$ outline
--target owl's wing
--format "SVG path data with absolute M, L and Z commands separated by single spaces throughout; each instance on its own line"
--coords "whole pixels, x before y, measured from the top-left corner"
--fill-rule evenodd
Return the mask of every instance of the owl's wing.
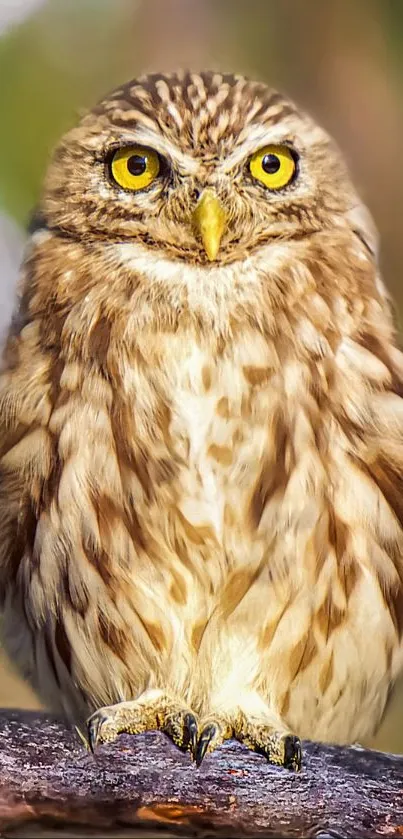
M 379 251 L 379 235 L 375 223 L 369 210 L 363 203 L 357 202 L 347 213 L 346 217 L 353 230 L 377 262 Z
M 403 639 L 403 355 L 398 346 L 398 341 L 393 323 L 391 301 L 380 272 L 378 262 L 378 235 L 370 213 L 364 205 L 358 204 L 348 216 L 355 233 L 371 255 L 368 275 L 360 293 L 361 315 L 352 334 L 343 338 L 336 356 L 336 368 L 340 360 L 344 369 L 338 390 L 338 417 L 350 446 L 347 468 L 351 465 L 351 473 L 345 482 L 345 494 L 349 494 L 349 481 L 352 488 L 350 509 L 345 505 L 347 518 L 351 517 L 350 527 L 366 535 L 368 559 L 377 575 L 380 588 L 399 638 Z

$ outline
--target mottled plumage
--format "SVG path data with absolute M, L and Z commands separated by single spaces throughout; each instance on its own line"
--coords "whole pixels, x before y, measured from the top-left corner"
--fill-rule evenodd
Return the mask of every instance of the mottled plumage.
M 65 136 L 52 158 L 23 269 L 20 301 L 5 351 L 1 387 L 0 583 L 4 641 L 11 656 L 47 704 L 81 726 L 92 712 L 91 743 L 115 736 L 117 731 L 161 727 L 200 761 L 205 753 L 233 734 L 274 761 L 299 768 L 298 736 L 344 743 L 370 736 L 380 721 L 390 688 L 403 662 L 403 357 L 397 346 L 388 300 L 378 272 L 376 235 L 370 217 L 353 188 L 341 156 L 325 132 L 279 93 L 240 77 L 186 73 L 143 77 L 112 93 Z M 110 164 L 117 149 L 137 144 L 160 154 L 159 174 L 148 188 L 134 193 L 112 182 Z M 248 160 L 267 144 L 289 148 L 296 174 L 283 189 L 271 190 L 252 177 Z M 195 211 L 206 192 L 226 219 L 209 258 Z M 99 707 L 132 700 L 116 709 Z

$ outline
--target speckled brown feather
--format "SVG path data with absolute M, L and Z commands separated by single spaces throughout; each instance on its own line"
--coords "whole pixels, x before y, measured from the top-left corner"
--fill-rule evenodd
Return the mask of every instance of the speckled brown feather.
M 9 334 L 1 379 L 0 585 L 4 641 L 12 657 L 46 702 L 78 722 L 101 705 L 134 698 L 147 689 L 168 690 L 205 716 L 233 707 L 239 713 L 275 720 L 278 730 L 291 730 L 305 737 L 349 742 L 370 735 L 380 721 L 390 687 L 402 665 L 403 597 L 403 358 L 398 350 L 387 299 L 376 265 L 376 239 L 370 218 L 351 185 L 342 159 L 327 135 L 289 101 L 263 85 L 232 76 L 175 74 L 142 78 L 112 93 L 63 139 L 49 167 L 38 216 L 23 268 L 20 309 Z M 155 184 L 139 195 L 129 194 L 110 181 L 108 159 L 117 145 L 140 141 L 156 148 L 170 163 Z M 290 142 L 299 152 L 299 174 L 289 188 L 272 194 L 251 178 L 246 164 L 253 151 L 269 142 Z M 204 187 L 214 187 L 226 209 L 228 222 L 217 261 L 209 264 L 190 217 Z

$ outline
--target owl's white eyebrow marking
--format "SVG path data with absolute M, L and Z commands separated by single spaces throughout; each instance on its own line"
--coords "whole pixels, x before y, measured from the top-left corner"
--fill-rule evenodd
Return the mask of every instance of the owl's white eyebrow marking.
M 243 161 L 260 148 L 272 144 L 280 144 L 291 140 L 290 132 L 286 130 L 285 126 L 274 126 L 257 125 L 250 126 L 239 134 L 238 139 L 239 144 L 230 155 L 228 155 L 220 168 L 222 172 L 226 173 Z
M 290 244 L 276 243 L 271 243 L 261 248 L 259 255 L 253 259 L 249 256 L 228 265 L 195 265 L 187 264 L 184 271 L 182 261 L 155 253 L 141 243 L 134 241 L 129 241 L 107 246 L 108 250 L 116 256 L 121 264 L 134 271 L 143 275 L 156 282 L 172 282 L 182 278 L 185 283 L 198 285 L 202 279 L 214 276 L 217 282 L 234 282 L 240 271 L 244 274 L 246 282 L 256 283 L 256 276 L 260 269 L 266 272 L 270 270 L 276 271 L 289 258 Z
M 154 149 L 162 155 L 171 159 L 178 165 L 181 170 L 186 171 L 187 174 L 196 174 L 199 169 L 199 162 L 189 155 L 185 153 L 176 145 L 168 139 L 146 126 L 139 125 L 132 132 L 122 135 L 122 141 L 130 144 L 139 143 L 137 144 L 148 146 Z

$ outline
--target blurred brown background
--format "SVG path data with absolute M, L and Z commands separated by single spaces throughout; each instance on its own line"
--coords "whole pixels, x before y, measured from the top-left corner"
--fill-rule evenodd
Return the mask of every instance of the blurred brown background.
M 261 78 L 284 90 L 308 109 L 333 134 L 344 151 L 358 187 L 373 214 L 381 235 L 383 272 L 397 305 L 398 320 L 403 313 L 403 290 L 401 279 L 403 256 L 403 0 L 47 0 L 0 0 L 0 334 L 8 318 L 25 224 L 36 200 L 48 154 L 59 135 L 76 120 L 77 114 L 118 83 L 147 69 L 169 69 L 181 65 L 237 71 Z M 403 752 L 403 684 L 396 691 L 374 745 L 387 751 Z M 0 705 L 33 707 L 36 699 L 5 664 L 0 664 Z

